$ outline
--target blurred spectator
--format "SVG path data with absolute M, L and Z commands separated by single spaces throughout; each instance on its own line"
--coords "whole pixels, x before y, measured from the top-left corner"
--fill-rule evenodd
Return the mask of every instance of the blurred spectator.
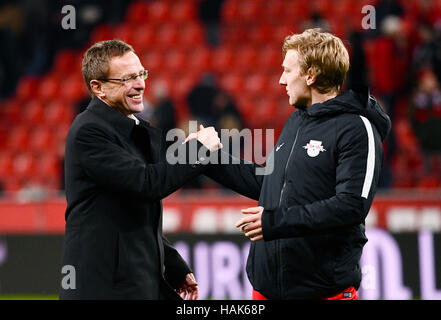
M 349 39 L 350 47 L 349 49 L 351 65 L 347 75 L 346 86 L 349 90 L 358 86 L 368 86 L 367 71 L 366 60 L 366 56 L 363 47 L 364 38 L 362 32 L 355 31 L 350 34 Z
M 206 39 L 209 44 L 213 46 L 218 46 L 220 43 L 220 19 L 223 0 L 201 0 L 199 6 L 199 17 L 205 26 L 206 32 Z
M 24 181 L 20 189 L 17 193 L 17 198 L 18 202 L 23 203 L 37 201 L 41 201 L 43 200 L 47 197 L 48 193 L 45 189 L 45 188 L 34 182 L 30 180 L 26 181 Z
M 187 97 L 188 106 L 192 118 L 203 124 L 205 126 L 215 126 L 215 121 L 212 106 L 215 97 L 218 91 L 216 87 L 215 79 L 213 75 L 207 73 L 202 76 L 199 83 L 191 90 Z
M 440 84 L 432 70 L 428 68 L 420 72 L 418 79 L 419 84 L 412 98 L 412 107 L 411 122 L 415 133 L 420 143 L 423 154 L 425 173 L 427 175 L 435 174 L 440 179 L 441 149 L 441 89 Z
M 151 101 L 147 104 L 146 104 L 143 112 L 139 114 L 143 119 L 150 122 L 152 126 L 161 129 L 165 140 L 167 132 L 177 127 L 174 103 L 169 95 L 168 88 L 164 82 L 160 81 L 153 84 L 152 91 L 153 96 Z M 166 145 L 167 147 L 173 143 L 173 141 L 166 141 Z
M 376 24 L 380 26 L 381 26 L 384 20 L 392 16 L 395 17 L 399 17 L 403 16 L 404 12 L 404 9 L 398 0 L 381 0 L 375 5 L 376 15 Z

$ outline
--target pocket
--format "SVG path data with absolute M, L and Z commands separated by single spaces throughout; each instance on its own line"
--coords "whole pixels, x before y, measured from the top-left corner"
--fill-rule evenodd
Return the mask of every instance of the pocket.
M 124 238 L 119 232 L 117 235 L 115 250 L 115 260 L 114 264 L 115 268 L 114 273 L 114 286 L 123 286 L 130 282 L 129 275 L 129 265 L 126 247 L 125 248 Z

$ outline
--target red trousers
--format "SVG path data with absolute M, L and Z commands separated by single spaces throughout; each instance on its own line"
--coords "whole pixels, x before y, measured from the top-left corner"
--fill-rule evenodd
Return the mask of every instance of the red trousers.
M 354 287 L 353 288 L 352 286 L 347 289 L 333 296 L 323 299 L 324 300 L 358 300 L 358 296 L 357 292 Z M 252 296 L 252 300 L 269 300 L 259 292 L 253 289 Z

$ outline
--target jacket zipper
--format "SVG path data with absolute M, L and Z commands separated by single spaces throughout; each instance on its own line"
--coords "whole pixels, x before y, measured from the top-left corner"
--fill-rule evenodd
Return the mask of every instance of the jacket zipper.
M 277 285 L 281 300 L 283 297 L 282 275 L 282 271 L 280 268 L 281 264 L 280 249 L 280 240 L 276 240 L 276 269 L 278 273 L 278 281 Z M 283 184 L 280 195 L 279 202 L 279 207 L 281 206 L 282 198 L 283 198 L 283 194 L 286 184 L 287 169 L 295 146 L 296 144 L 301 125 L 303 122 L 303 117 L 296 132 L 295 138 L 290 151 L 284 170 L 284 179 Z
M 300 129 L 300 125 L 301 125 L 303 121 L 299 124 L 299 128 L 297 129 L 295 139 L 291 148 L 286 164 L 284 170 L 284 180 L 283 185 L 281 191 L 279 202 L 279 207 L 280 207 L 283 195 L 283 194 L 286 184 L 287 168 L 295 146 L 297 141 L 298 135 Z

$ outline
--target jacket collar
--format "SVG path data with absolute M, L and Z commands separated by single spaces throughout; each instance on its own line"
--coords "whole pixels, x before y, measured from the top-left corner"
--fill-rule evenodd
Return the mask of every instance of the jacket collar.
M 127 137 L 129 137 L 133 129 L 136 124 L 134 120 L 124 115 L 115 109 L 110 107 L 105 103 L 95 96 L 90 102 L 86 109 L 98 115 L 102 119 L 107 122 L 120 133 Z M 149 123 L 137 117 L 137 118 L 142 126 L 149 127 Z

